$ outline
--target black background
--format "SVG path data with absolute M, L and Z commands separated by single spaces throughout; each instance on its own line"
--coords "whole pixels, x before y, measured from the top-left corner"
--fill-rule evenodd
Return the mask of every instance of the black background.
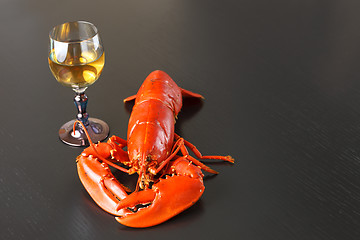
M 0 213 L 0 239 L 230 239 L 360 239 L 360 26 L 359 1 L 276 0 L 199 1 L 189 0 L 119 1 L 101 0 L 76 0 L 48 1 L 5 0 L 0 3 Z M 236 164 L 214 163 L 209 165 L 221 173 L 205 180 L 206 189 L 200 201 L 185 212 L 165 223 L 148 229 L 133 229 L 121 225 L 94 204 L 77 177 L 75 158 L 83 150 L 63 145 L 58 138 L 57 131 L 63 123 L 75 117 L 72 90 L 59 85 L 49 71 L 47 60 L 48 31 L 55 25 L 72 20 L 88 20 L 99 28 L 106 50 L 106 65 L 100 79 L 87 90 L 89 116 L 101 118 L 110 125 L 111 133 L 126 139 L 129 106 L 123 106 L 122 99 L 135 93 L 147 75 L 155 69 L 165 70 L 181 87 L 203 94 L 206 99 L 202 102 L 186 102 L 177 122 L 176 131 L 193 143 L 205 154 L 231 154 L 236 160 Z

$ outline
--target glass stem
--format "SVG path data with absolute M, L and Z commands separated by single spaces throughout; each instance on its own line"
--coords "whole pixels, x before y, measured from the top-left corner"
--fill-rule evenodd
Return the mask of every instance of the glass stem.
M 77 120 L 81 121 L 85 126 L 89 125 L 89 120 L 88 122 L 89 115 L 86 111 L 86 110 L 88 99 L 84 92 L 77 92 L 74 98 L 74 102 L 76 107 L 78 111 L 77 117 Z

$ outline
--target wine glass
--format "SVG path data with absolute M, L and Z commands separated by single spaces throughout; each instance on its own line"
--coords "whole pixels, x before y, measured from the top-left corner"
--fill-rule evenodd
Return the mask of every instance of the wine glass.
M 59 131 L 59 137 L 65 143 L 72 146 L 87 146 L 89 143 L 84 131 L 80 125 L 76 123 L 75 131 L 73 131 L 74 122 L 78 120 L 82 122 L 86 128 L 92 141 L 96 142 L 104 140 L 109 135 L 109 127 L 104 121 L 94 118 L 90 118 L 86 110 L 87 102 L 88 98 L 85 94 L 85 90 L 97 80 L 103 69 L 105 61 L 105 54 L 98 30 L 92 23 L 81 21 L 74 21 L 61 24 L 53 28 L 49 34 L 50 41 L 49 46 L 49 55 L 48 60 L 50 69 L 56 80 L 66 87 L 70 87 L 74 90 L 76 94 L 74 98 L 75 105 L 78 111 L 76 118 L 64 124 Z

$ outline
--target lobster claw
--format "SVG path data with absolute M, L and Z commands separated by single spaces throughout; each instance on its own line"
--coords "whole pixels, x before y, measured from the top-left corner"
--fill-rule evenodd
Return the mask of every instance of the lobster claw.
M 183 158 L 181 158 L 174 162 L 171 168 L 175 174 L 171 177 L 169 176 L 165 179 L 161 179 L 149 189 L 132 193 L 120 202 L 117 207 L 117 210 L 123 210 L 127 208 L 132 209 L 134 212 L 127 212 L 123 215 L 115 219 L 122 224 L 131 227 L 140 228 L 153 226 L 161 223 L 173 217 L 190 207 L 195 203 L 196 203 L 203 193 L 205 187 L 204 187 L 202 178 L 203 174 L 199 168 Z
M 101 163 L 97 158 L 91 156 L 87 157 L 80 155 L 77 159 L 77 166 L 79 177 L 82 183 L 89 194 L 98 205 L 104 210 L 111 214 L 116 215 L 121 215 L 130 211 L 127 209 L 123 209 L 119 212 L 115 211 L 116 207 L 120 200 L 126 198 L 128 195 L 124 186 L 117 181 L 106 164 Z

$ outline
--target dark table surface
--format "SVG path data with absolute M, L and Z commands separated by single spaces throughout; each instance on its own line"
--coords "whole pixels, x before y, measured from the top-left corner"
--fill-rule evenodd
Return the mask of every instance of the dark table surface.
M 0 89 L 0 239 L 234 239 L 300 239 L 360 239 L 360 26 L 359 1 L 250 0 L 198 1 L 163 0 L 147 1 L 111 1 L 75 0 L 47 1 L 6 0 L 0 2 L 0 70 L 1 74 Z M 155 69 L 165 70 L 181 87 L 203 94 L 206 99 L 202 102 L 187 102 L 179 116 L 175 130 L 207 154 L 231 154 L 236 160 L 236 164 L 214 163 L 209 165 L 221 173 L 205 180 L 206 189 L 200 201 L 185 212 L 165 223 L 149 229 L 133 229 L 121 225 L 95 205 L 78 179 L 75 158 L 83 149 L 66 146 L 59 141 L 57 131 L 63 123 L 75 117 L 72 90 L 59 85 L 49 71 L 47 60 L 48 31 L 55 25 L 72 20 L 86 20 L 92 22 L 99 28 L 106 50 L 106 65 L 100 79 L 87 90 L 89 116 L 101 118 L 110 125 L 111 133 L 126 139 L 127 124 L 130 114 L 122 99 L 135 93 L 147 75 Z

